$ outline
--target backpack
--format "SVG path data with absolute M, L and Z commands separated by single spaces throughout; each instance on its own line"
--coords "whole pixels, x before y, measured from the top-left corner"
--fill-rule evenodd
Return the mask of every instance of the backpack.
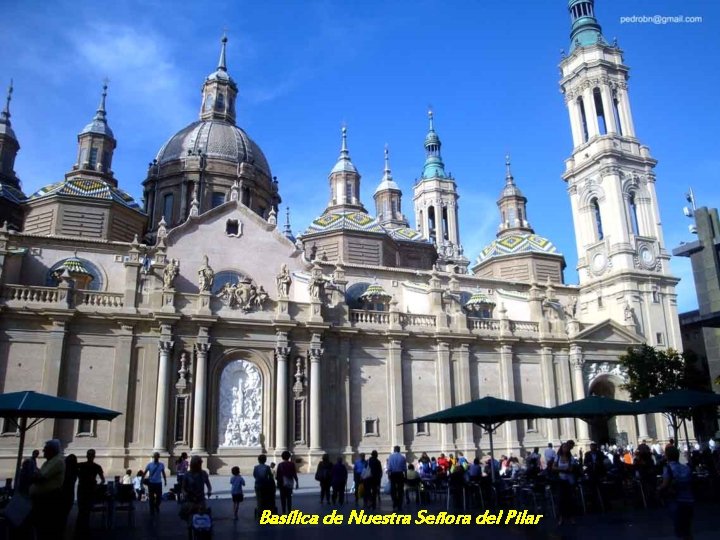
M 198 531 L 207 531 L 211 530 L 212 526 L 212 520 L 210 515 L 206 514 L 193 514 L 191 524 L 193 530 Z

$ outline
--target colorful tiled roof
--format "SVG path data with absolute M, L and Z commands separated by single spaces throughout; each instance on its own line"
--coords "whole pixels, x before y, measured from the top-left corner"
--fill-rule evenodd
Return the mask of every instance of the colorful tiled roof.
M 381 301 L 389 300 L 393 297 L 384 290 L 384 289 L 379 283 L 375 282 L 369 286 L 366 290 L 359 298 L 362 300 Z
M 20 190 L 6 183 L 0 182 L 0 197 L 8 200 L 14 203 L 18 204 L 24 201 L 26 197 Z
M 424 241 L 421 234 L 416 230 L 411 228 L 405 227 L 400 227 L 396 228 L 386 228 L 387 233 L 395 240 L 406 241 Z
M 136 211 L 142 212 L 140 207 L 128 193 L 100 179 L 80 178 L 72 178 L 49 185 L 42 188 L 28 198 L 28 200 L 34 200 L 55 195 L 75 197 L 85 197 L 99 199 L 112 200 Z
M 484 262 L 492 258 L 514 255 L 522 253 L 537 253 L 561 255 L 553 244 L 547 239 L 536 234 L 524 233 L 510 234 L 497 239 L 492 242 L 483 249 L 477 259 L 477 264 Z
M 368 232 L 386 233 L 385 229 L 379 224 L 378 220 L 363 212 L 356 212 L 348 211 L 344 212 L 326 213 L 314 220 L 305 232 L 304 235 L 321 232 L 340 230 L 352 230 Z
M 58 267 L 58 271 L 62 273 L 62 270 L 67 269 L 69 273 L 74 274 L 81 274 L 86 275 L 93 276 L 92 272 L 89 271 L 84 265 L 82 260 L 76 257 L 72 257 L 65 260 L 62 265 Z

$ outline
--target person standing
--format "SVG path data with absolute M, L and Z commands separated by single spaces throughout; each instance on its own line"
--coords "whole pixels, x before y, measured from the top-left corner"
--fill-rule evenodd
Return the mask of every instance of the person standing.
M 388 475 L 390 484 L 392 503 L 393 501 L 393 509 L 401 510 L 403 501 L 405 477 L 407 469 L 407 465 L 406 458 L 400 452 L 400 446 L 394 446 L 393 453 L 389 456 L 388 463 Z
M 86 461 L 78 465 L 78 487 L 77 491 L 78 507 L 78 512 L 76 525 L 76 529 L 79 535 L 86 535 L 89 527 L 89 520 L 92 507 L 97 497 L 98 487 L 98 478 L 101 485 L 105 484 L 105 479 L 102 467 L 94 461 L 96 454 L 94 449 L 89 449 L 86 454 Z
M 231 489 L 231 495 L 233 503 L 233 508 L 234 520 L 238 520 L 238 515 L 239 505 L 244 499 L 243 487 L 245 486 L 245 481 L 241 474 L 238 466 L 234 466 L 231 470 L 232 475 L 230 479 Z
M 63 506 L 63 496 L 62 489 L 65 477 L 65 463 L 60 452 L 60 441 L 55 438 L 46 442 L 43 449 L 43 455 L 46 461 L 33 477 L 29 492 L 32 503 L 30 522 L 34 524 L 37 540 L 55 540 L 59 533 L 64 527 L 62 510 Z
M 33 450 L 30 457 L 26 458 L 22 463 L 18 479 L 17 490 L 19 493 L 27 496 L 32 482 L 33 478 L 39 470 L 37 463 L 38 458 L 40 453 L 39 450 Z
M 63 518 L 63 524 L 67 523 L 67 519 L 72 508 L 75 497 L 75 488 L 78 477 L 78 472 L 79 468 L 77 458 L 75 454 L 70 454 L 65 459 L 65 475 L 62 488 L 63 498 L 63 506 L 62 510 Z
M 257 509 L 260 513 L 265 510 L 276 511 L 275 500 L 275 484 L 271 468 L 266 463 L 267 458 L 265 454 L 260 454 L 257 459 L 258 463 L 253 470 L 253 476 L 255 484 L 255 489 L 257 504 Z
M 159 461 L 160 456 L 159 452 L 154 452 L 152 461 L 146 466 L 143 477 L 147 477 L 148 494 L 150 510 L 150 514 L 153 515 L 159 512 L 162 497 L 163 483 L 167 488 L 167 481 L 164 464 Z
M 176 462 L 176 481 L 182 490 L 182 483 L 184 475 L 188 472 L 189 464 L 188 460 L 188 456 L 186 452 L 182 452 L 180 456 Z
M 328 454 L 323 454 L 322 458 L 317 467 L 315 476 L 315 480 L 319 482 L 320 486 L 320 505 L 325 501 L 330 505 L 330 491 L 332 467 Z
M 556 452 L 553 447 L 553 442 L 548 442 L 547 448 L 543 451 L 544 463 L 545 461 L 544 467 L 545 469 L 552 468 L 552 466 L 556 460 L 557 456 Z
M 367 467 L 369 469 L 369 473 L 364 473 L 365 506 L 371 505 L 372 511 L 376 509 L 379 493 L 378 493 L 382 478 L 383 470 L 381 462 L 378 458 L 378 454 L 376 450 L 373 450 L 369 459 Z
M 338 457 L 336 462 L 332 469 L 331 474 L 332 500 L 333 504 L 339 503 L 340 506 L 344 505 L 345 500 L 344 496 L 348 477 L 348 472 L 342 457 Z
M 364 453 L 360 453 L 358 458 L 355 462 L 353 466 L 354 493 L 355 499 L 355 505 L 357 506 L 359 502 L 360 494 L 360 486 L 363 482 L 362 476 L 363 472 L 367 466 L 367 461 Z
M 569 519 L 574 524 L 573 509 L 573 492 L 575 484 L 575 477 L 573 473 L 573 458 L 571 452 L 574 443 L 570 444 L 572 440 L 562 444 L 557 454 L 557 460 L 554 467 L 559 473 L 559 478 L 558 487 L 559 491 L 558 518 L 558 524 L 562 526 L 563 520 Z
M 281 509 L 283 514 L 292 511 L 292 498 L 293 488 L 299 488 L 299 483 L 295 464 L 290 460 L 291 455 L 289 451 L 285 450 L 281 455 L 282 461 L 277 467 L 276 480 L 280 495 Z
M 668 445 L 665 450 L 667 464 L 663 467 L 662 482 L 658 489 L 659 494 L 663 494 L 669 499 L 674 525 L 675 535 L 679 538 L 692 539 L 692 524 L 694 500 L 692 489 L 692 472 L 687 465 L 679 463 L 680 453 L 677 447 Z
M 212 493 L 212 487 L 210 483 L 208 473 L 202 469 L 203 459 L 196 455 L 191 458 L 188 472 L 184 475 L 181 489 L 184 496 L 184 502 L 181 508 L 181 516 L 185 519 L 190 519 L 193 514 L 207 512 L 205 489 L 207 487 L 207 498 L 210 498 Z

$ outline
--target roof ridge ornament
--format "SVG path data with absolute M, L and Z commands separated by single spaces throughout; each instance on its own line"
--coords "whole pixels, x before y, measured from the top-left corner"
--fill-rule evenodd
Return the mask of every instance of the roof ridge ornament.
M 222 46 L 221 44 L 221 49 L 220 56 L 217 69 L 227 72 L 226 57 L 226 45 L 228 41 L 227 35 L 224 30 L 223 36 L 221 40 Z
M 12 94 L 14 89 L 13 83 L 13 79 L 10 79 L 10 83 L 8 88 L 5 106 L 3 110 L 0 114 L 0 122 L 10 126 L 10 119 L 9 121 L 11 115 L 10 110 L 10 103 L 12 98 Z

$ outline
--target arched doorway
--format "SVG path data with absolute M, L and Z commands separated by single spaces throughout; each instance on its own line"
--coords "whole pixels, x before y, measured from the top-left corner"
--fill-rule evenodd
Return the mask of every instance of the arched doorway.
M 602 420 L 596 420 L 589 423 L 591 439 L 600 444 L 615 444 L 619 446 L 626 446 L 630 441 L 634 444 L 637 439 L 637 430 L 635 424 L 635 418 L 631 416 L 612 417 L 608 421 Z M 621 387 L 623 380 L 611 374 L 603 374 L 591 381 L 589 387 L 589 395 L 605 397 L 629 401 L 629 394 Z

